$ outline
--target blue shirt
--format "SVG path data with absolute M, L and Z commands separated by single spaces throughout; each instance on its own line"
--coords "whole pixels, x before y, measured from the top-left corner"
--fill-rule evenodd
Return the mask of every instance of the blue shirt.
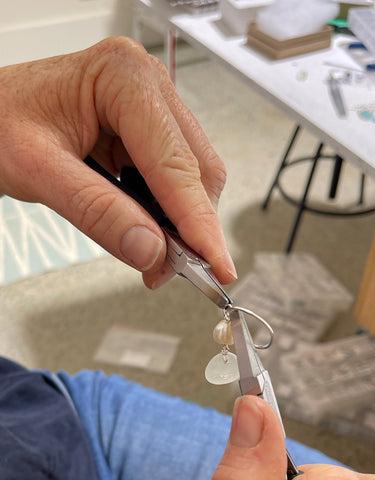
M 91 450 L 86 435 L 76 414 L 63 395 L 57 388 L 54 383 L 41 373 L 31 372 L 11 361 L 0 357 L 0 480 L 98 480 Z

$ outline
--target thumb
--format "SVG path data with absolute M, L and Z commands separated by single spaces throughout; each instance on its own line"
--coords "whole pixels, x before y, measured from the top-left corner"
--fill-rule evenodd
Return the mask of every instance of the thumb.
M 164 236 L 159 226 L 139 204 L 120 190 L 73 155 L 66 152 L 63 159 L 50 165 L 48 172 L 50 179 L 44 182 L 45 188 L 40 188 L 42 195 L 41 201 L 60 214 L 93 240 L 117 258 L 131 266 L 143 272 L 149 271 L 154 272 L 161 268 L 164 262 L 166 250 Z
M 264 480 L 285 480 L 286 470 L 286 452 L 284 436 L 280 421 L 273 409 L 263 399 L 253 396 L 243 396 L 236 400 L 233 413 L 231 431 L 226 449 L 212 480 L 225 480 L 229 478 L 235 480 L 247 480 L 251 478 L 258 478 Z

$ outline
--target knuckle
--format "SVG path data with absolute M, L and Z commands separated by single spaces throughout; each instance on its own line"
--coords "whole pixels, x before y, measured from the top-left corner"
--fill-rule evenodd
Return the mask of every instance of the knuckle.
M 202 175 L 202 179 L 207 192 L 211 200 L 218 200 L 225 186 L 227 178 L 227 174 L 225 166 L 223 162 L 217 154 L 213 147 L 208 142 L 204 142 L 204 145 L 199 146 L 202 157 L 204 160 L 201 165 Z
M 159 73 L 167 78 L 169 78 L 169 75 L 167 70 L 163 62 L 158 58 L 154 56 L 149 54 L 149 59 L 153 67 Z
M 105 126 L 109 123 L 111 128 L 119 131 L 121 118 L 135 115 L 136 118 L 143 115 L 147 118 L 147 112 L 149 108 L 149 98 L 153 89 L 153 72 L 148 54 L 142 45 L 134 40 L 126 37 L 110 37 L 95 45 L 91 54 L 93 67 L 89 71 L 94 79 L 93 93 L 95 106 L 100 123 Z
M 111 226 L 109 219 L 111 219 L 111 215 L 107 215 L 116 200 L 116 195 L 110 191 L 98 192 L 97 186 L 89 186 L 75 193 L 72 199 L 72 208 L 78 212 L 78 227 L 88 235 L 93 235 L 100 230 L 100 233 L 106 233 Z
M 149 58 L 152 69 L 158 81 L 158 84 L 160 91 L 167 102 L 168 102 L 175 107 L 173 108 L 177 111 L 181 103 L 178 98 L 175 87 L 170 77 L 168 70 L 164 64 L 159 58 L 149 55 Z
M 174 223 L 179 231 L 184 232 L 192 231 L 197 224 L 204 225 L 208 228 L 214 230 L 217 222 L 217 216 L 209 201 L 208 202 L 198 194 L 196 199 L 194 193 L 191 187 L 187 186 L 186 187 L 187 192 L 190 199 L 189 208 L 184 214 L 180 214 L 178 220 Z
M 182 152 L 178 152 L 168 157 L 158 165 L 158 169 L 161 168 L 166 179 L 172 184 L 174 184 L 175 189 L 183 190 L 184 189 L 193 190 L 201 187 L 201 177 L 197 161 L 193 155 Z
M 227 178 L 227 174 L 226 169 L 224 163 L 220 160 L 218 158 L 216 154 L 215 155 L 215 163 L 212 169 L 212 173 L 214 180 L 214 184 L 217 190 L 220 192 L 223 190 L 226 183 Z
M 92 47 L 92 56 L 95 63 L 99 61 L 99 63 L 103 62 L 107 65 L 114 66 L 118 68 L 120 72 L 125 68 L 129 73 L 133 70 L 139 71 L 143 70 L 145 74 L 149 74 L 152 68 L 149 55 L 142 44 L 131 38 L 123 36 L 117 36 L 115 37 L 110 37 L 103 40 Z
M 144 172 L 149 179 L 155 174 L 165 173 L 169 171 L 173 176 L 173 181 L 184 183 L 184 179 L 190 183 L 192 179 L 195 183 L 200 181 L 200 174 L 199 163 L 197 159 L 193 154 L 188 144 L 180 139 L 174 130 L 168 127 L 168 118 L 164 118 L 159 124 L 160 136 L 159 134 L 158 161 L 149 163 Z
M 163 90 L 167 88 L 172 90 L 174 91 L 175 90 L 168 71 L 166 67 L 162 61 L 158 58 L 152 55 L 149 55 L 149 59 L 151 66 L 158 77 L 161 90 Z
M 122 36 L 116 36 L 112 37 L 109 37 L 96 44 L 93 48 L 109 55 L 114 54 L 112 55 L 128 56 L 132 55 L 141 57 L 148 57 L 147 52 L 141 44 L 135 40 L 128 37 Z
M 187 180 L 192 180 L 195 182 L 200 182 L 200 174 L 199 165 L 198 161 L 187 146 L 185 148 L 181 145 L 180 151 L 176 152 L 172 155 L 166 159 L 164 163 L 161 165 L 181 172 Z

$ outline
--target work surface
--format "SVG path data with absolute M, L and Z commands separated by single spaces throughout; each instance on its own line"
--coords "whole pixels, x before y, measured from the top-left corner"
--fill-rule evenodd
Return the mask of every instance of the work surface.
M 246 37 L 231 35 L 218 12 L 195 15 L 185 13 L 181 8 L 170 8 L 165 0 L 137 0 L 138 12 L 142 17 L 142 11 L 155 16 L 169 28 L 176 29 L 181 37 L 223 64 L 282 109 L 297 122 L 308 129 L 329 145 L 346 160 L 356 165 L 364 172 L 375 177 L 375 129 L 374 114 L 367 120 L 363 119 L 361 112 L 375 109 L 375 75 L 358 82 L 359 65 L 349 57 L 344 46 L 352 41 L 354 37 L 339 35 L 334 37 L 331 48 L 283 60 L 271 60 L 246 45 Z M 332 71 L 343 71 L 346 66 L 356 79 L 349 79 L 341 88 L 347 113 L 345 117 L 340 118 L 336 112 L 328 89 L 327 78 Z

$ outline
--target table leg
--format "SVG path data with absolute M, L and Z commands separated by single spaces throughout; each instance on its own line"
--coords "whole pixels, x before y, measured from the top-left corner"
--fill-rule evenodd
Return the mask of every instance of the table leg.
M 303 214 L 306 208 L 306 204 L 307 198 L 313 177 L 315 172 L 316 166 L 321 156 L 321 152 L 323 147 L 323 143 L 320 143 L 316 153 L 312 161 L 312 165 L 305 188 L 302 198 L 300 202 L 297 214 L 294 223 L 290 237 L 287 244 L 286 251 L 287 255 L 291 252 L 297 231 Z
M 343 160 L 339 155 L 336 155 L 335 160 L 332 178 L 331 185 L 329 193 L 329 199 L 333 200 L 336 196 L 339 179 L 342 168 Z
M 299 133 L 301 127 L 298 124 L 294 131 L 286 150 L 284 154 L 275 177 L 264 201 L 262 207 L 263 210 L 267 209 L 273 191 L 278 184 L 278 180 L 280 175 L 282 171 L 287 165 L 287 159 Z
M 175 29 L 169 29 L 167 36 L 167 66 L 169 74 L 173 84 L 175 84 L 176 78 L 176 51 L 177 37 L 177 33 Z
M 141 14 L 136 5 L 135 7 L 132 22 L 132 32 L 131 34 L 132 38 L 141 43 L 142 39 L 142 33 L 141 18 Z
M 360 188 L 360 193 L 358 203 L 358 205 L 362 205 L 364 202 L 364 193 L 365 181 L 366 179 L 365 174 L 362 173 L 361 175 Z

